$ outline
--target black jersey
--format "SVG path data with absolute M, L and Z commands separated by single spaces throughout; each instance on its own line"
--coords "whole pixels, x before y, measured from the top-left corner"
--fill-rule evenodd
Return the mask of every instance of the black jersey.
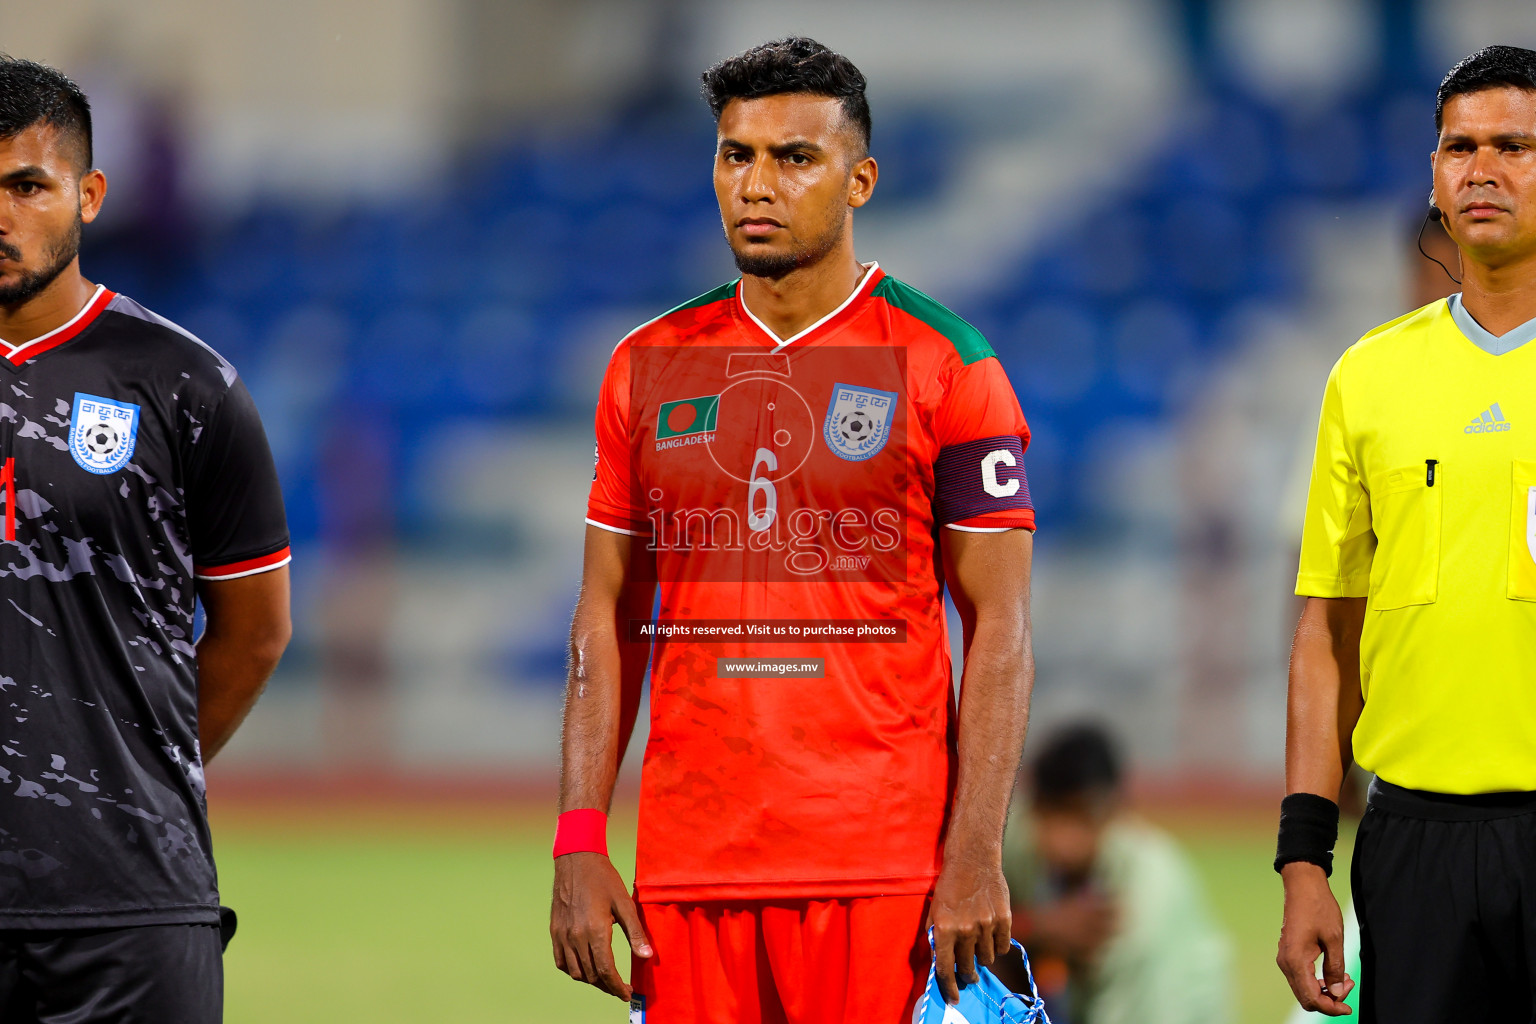
M 218 893 L 207 824 L 197 725 L 197 669 L 193 638 L 195 578 L 222 579 L 273 569 L 288 562 L 288 532 L 272 457 L 254 403 L 231 365 L 200 340 L 124 297 L 101 288 L 78 316 L 56 331 L 15 348 L 0 345 L 0 458 L 4 516 L 0 545 L 0 929 L 217 922 Z

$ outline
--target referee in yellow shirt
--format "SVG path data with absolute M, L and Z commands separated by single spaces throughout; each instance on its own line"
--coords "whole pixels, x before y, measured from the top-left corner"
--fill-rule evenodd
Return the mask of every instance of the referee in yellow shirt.
M 1461 61 L 1446 75 L 1437 95 L 1432 210 L 1461 250 L 1462 291 L 1375 329 L 1344 353 L 1326 383 L 1296 591 L 1308 599 L 1295 635 L 1288 702 L 1287 773 L 1276 865 L 1284 880 L 1285 907 L 1278 959 L 1302 1007 L 1335 1016 L 1350 1013 L 1343 1001 L 1355 983 L 1343 970 L 1341 913 L 1328 887 L 1341 783 L 1351 758 L 1377 776 L 1357 839 L 1351 882 L 1362 935 L 1360 1017 L 1371 1024 L 1531 1023 L 1536 982 L 1536 340 L 1536 51 L 1493 45 Z

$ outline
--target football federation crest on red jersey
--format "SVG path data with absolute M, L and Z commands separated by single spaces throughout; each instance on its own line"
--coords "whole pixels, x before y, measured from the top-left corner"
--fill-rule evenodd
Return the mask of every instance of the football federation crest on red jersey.
M 639 449 L 662 455 L 662 461 L 637 460 L 631 502 L 645 511 L 662 580 L 751 580 L 797 583 L 843 578 L 891 583 L 906 578 L 905 522 L 909 518 L 902 392 L 906 352 L 901 346 L 891 346 L 872 359 L 869 348 L 822 345 L 785 354 L 707 346 L 690 348 L 683 359 L 674 347 L 637 344 L 633 349 L 632 407 L 641 413 Z M 840 384 L 852 371 L 877 376 L 887 389 Z M 872 458 L 888 446 L 896 455 L 892 464 Z M 829 409 L 820 431 L 814 409 Z M 704 394 L 703 398 L 665 399 L 676 394 Z
M 862 461 L 872 457 L 884 447 L 889 436 L 891 414 L 899 397 L 897 393 L 836 383 L 823 427 L 823 435 L 830 449 L 839 456 L 850 461 Z

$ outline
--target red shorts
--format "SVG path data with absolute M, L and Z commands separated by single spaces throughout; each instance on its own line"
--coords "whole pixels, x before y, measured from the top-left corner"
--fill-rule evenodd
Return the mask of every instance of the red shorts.
M 644 1000 L 644 1024 L 845 1024 L 906 1024 L 925 984 L 932 957 L 926 936 L 927 895 L 818 900 L 641 904 L 639 910 L 655 954 L 647 960 L 633 958 L 633 991 Z

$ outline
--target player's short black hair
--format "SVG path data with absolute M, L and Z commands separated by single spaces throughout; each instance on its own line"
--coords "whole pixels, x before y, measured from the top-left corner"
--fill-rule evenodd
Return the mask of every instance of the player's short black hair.
M 805 93 L 838 99 L 848 120 L 854 127 L 867 154 L 871 136 L 871 116 L 865 92 L 867 83 L 864 75 L 847 57 L 810 38 L 795 36 L 764 43 L 719 62 L 702 72 L 703 93 L 717 122 L 728 102 L 734 99 L 751 99 L 786 93 Z
M 50 66 L 0 53 L 0 139 L 8 139 L 39 123 L 51 126 L 63 137 L 76 143 L 83 158 L 82 172 L 93 167 L 92 123 L 89 101 L 78 85 L 61 72 Z
M 1536 51 L 1509 45 L 1489 45 L 1462 59 L 1451 68 L 1438 88 L 1435 109 L 1435 125 L 1437 132 L 1443 127 L 1444 104 L 1454 96 L 1502 86 L 1508 86 L 1536 92 Z
M 1042 804 L 1059 805 L 1086 796 L 1116 791 L 1121 783 L 1121 761 L 1117 745 L 1105 728 L 1093 723 L 1081 723 L 1066 727 L 1051 735 L 1033 762 L 1032 778 L 1035 801 Z

